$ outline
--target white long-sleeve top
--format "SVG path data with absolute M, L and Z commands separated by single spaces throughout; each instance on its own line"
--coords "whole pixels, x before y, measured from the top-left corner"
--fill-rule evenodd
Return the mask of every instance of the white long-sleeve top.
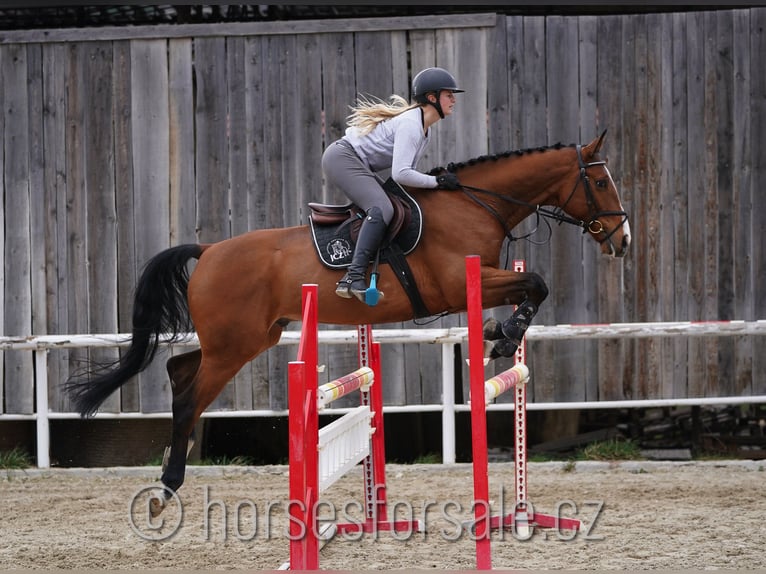
M 350 143 L 356 152 L 372 171 L 378 172 L 390 168 L 392 179 L 401 185 L 424 188 L 435 188 L 437 184 L 436 177 L 417 171 L 416 166 L 430 140 L 430 128 L 426 134 L 423 128 L 422 108 L 414 108 L 380 123 L 369 133 L 364 135 L 360 134 L 358 128 L 352 127 L 347 128 L 344 138 Z

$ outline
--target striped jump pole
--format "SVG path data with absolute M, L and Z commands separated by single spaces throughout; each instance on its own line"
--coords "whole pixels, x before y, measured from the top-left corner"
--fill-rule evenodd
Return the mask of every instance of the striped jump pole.
M 481 275 L 481 262 L 479 256 L 466 256 L 466 287 L 468 322 L 469 367 L 474 483 L 474 521 L 470 523 L 476 542 L 476 559 L 477 569 L 492 569 L 490 532 L 494 529 L 505 528 L 515 529 L 522 538 L 528 538 L 534 527 L 557 528 L 568 530 L 579 530 L 581 524 L 579 520 L 571 519 L 534 512 L 528 503 L 527 492 L 527 446 L 526 389 L 529 378 L 529 370 L 526 364 L 526 344 L 524 340 L 517 350 L 513 367 L 485 381 L 482 321 Z M 486 405 L 512 388 L 514 393 L 514 487 L 515 499 L 514 512 L 506 516 L 490 516 L 489 505 Z M 514 271 L 524 272 L 526 263 L 522 260 L 514 260 Z
M 372 368 L 364 366 L 353 372 L 328 383 L 324 384 L 319 387 L 317 396 L 318 406 L 320 410 L 333 401 L 338 399 L 356 390 L 367 392 L 369 388 L 374 380 L 374 374 Z

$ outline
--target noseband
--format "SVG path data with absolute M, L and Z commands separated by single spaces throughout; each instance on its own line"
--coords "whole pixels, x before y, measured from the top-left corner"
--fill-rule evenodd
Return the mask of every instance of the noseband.
M 507 202 L 527 207 L 540 217 L 574 225 L 583 229 L 583 233 L 590 232 L 598 243 L 602 243 L 610 239 L 614 233 L 628 221 L 628 214 L 624 211 L 600 211 L 591 186 L 591 180 L 587 173 L 588 168 L 601 165 L 606 166 L 606 161 L 597 161 L 585 163 L 582 156 L 582 147 L 579 143 L 576 147 L 579 171 L 579 177 L 567 199 L 561 207 L 552 208 L 547 206 L 536 205 L 488 190 L 469 186 L 462 186 L 462 191 L 473 201 L 489 212 L 502 226 L 508 239 L 512 241 L 526 238 L 535 233 L 536 229 L 521 237 L 515 237 L 505 220 L 496 209 L 479 198 L 474 192 L 482 193 Z M 582 182 L 589 211 L 588 221 L 578 220 L 567 215 L 564 211 Z M 619 216 L 623 219 L 614 229 L 608 232 L 600 220 L 603 216 Z M 604 237 L 595 237 L 601 233 Z

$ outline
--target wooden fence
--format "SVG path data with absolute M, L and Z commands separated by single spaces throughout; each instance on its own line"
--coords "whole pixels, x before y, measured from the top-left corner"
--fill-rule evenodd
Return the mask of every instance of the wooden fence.
M 554 227 L 550 243 L 511 245 L 510 257 L 521 257 L 550 284 L 551 294 L 535 324 L 750 319 L 766 318 L 764 247 L 766 208 L 766 94 L 766 8 L 721 11 L 613 16 L 458 16 L 0 32 L 0 165 L 2 201 L 0 324 L 5 335 L 129 332 L 133 286 L 144 262 L 155 253 L 177 243 L 220 240 L 252 229 L 305 223 L 308 200 L 344 201 L 342 196 L 322 183 L 320 165 L 323 147 L 342 133 L 349 106 L 358 94 L 407 95 L 412 73 L 432 64 L 450 69 L 466 89 L 453 116 L 435 127 L 436 137 L 421 165 L 423 169 L 483 154 L 560 142 L 587 142 L 606 128 L 609 165 L 631 217 L 635 245 L 625 261 L 600 258 L 596 245 L 573 229 Z M 531 398 L 537 401 L 630 399 L 764 394 L 766 385 L 764 337 L 689 340 L 541 341 L 530 344 Z M 439 403 L 440 348 L 423 344 L 385 346 L 386 404 Z M 265 409 L 286 407 L 286 366 L 295 350 L 280 346 L 250 363 L 211 408 Z M 170 393 L 162 356 L 151 368 L 107 402 L 106 411 L 169 411 Z M 0 413 L 33 413 L 34 368 L 29 352 L 3 352 Z M 49 371 L 52 410 L 70 408 L 58 385 L 86 359 L 114 359 L 116 351 L 52 350 Z M 328 378 L 353 366 L 355 348 L 322 350 Z M 429 324 L 433 327 L 461 326 L 464 316 L 451 316 Z

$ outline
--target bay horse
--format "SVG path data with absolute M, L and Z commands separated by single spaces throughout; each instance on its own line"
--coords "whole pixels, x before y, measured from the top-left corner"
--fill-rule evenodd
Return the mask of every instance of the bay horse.
M 65 388 L 81 416 L 92 416 L 107 397 L 148 366 L 153 359 L 161 338 L 171 341 L 194 329 L 199 337 L 199 349 L 171 357 L 166 365 L 172 388 L 172 439 L 161 477 L 163 487 L 151 502 L 151 513 L 157 516 L 184 481 L 187 449 L 196 421 L 224 387 L 247 362 L 277 344 L 286 324 L 301 320 L 301 285 L 318 284 L 320 322 L 347 325 L 399 322 L 413 319 L 413 307 L 389 265 L 381 264 L 378 285 L 387 295 L 375 306 L 335 296 L 335 286 L 343 271 L 324 267 L 315 251 L 307 224 L 285 228 L 256 230 L 215 243 L 178 245 L 158 253 L 146 264 L 134 293 L 132 334 L 128 348 L 113 366 L 68 379 Z M 614 181 L 599 154 L 606 132 L 586 145 L 558 145 L 482 157 L 430 171 L 434 174 L 449 168 L 464 186 L 462 191 L 407 189 L 423 209 L 423 230 L 420 244 L 406 257 L 423 301 L 434 315 L 465 312 L 465 255 L 480 255 L 483 307 L 517 305 L 516 311 L 506 321 L 488 320 L 484 327 L 485 353 L 489 359 L 512 356 L 549 290 L 540 275 L 532 272 L 513 272 L 500 267 L 502 244 L 521 220 L 537 212 L 538 216 L 578 225 L 598 243 L 604 255 L 623 257 L 630 246 L 630 227 Z M 191 275 L 186 265 L 193 259 L 199 260 Z

